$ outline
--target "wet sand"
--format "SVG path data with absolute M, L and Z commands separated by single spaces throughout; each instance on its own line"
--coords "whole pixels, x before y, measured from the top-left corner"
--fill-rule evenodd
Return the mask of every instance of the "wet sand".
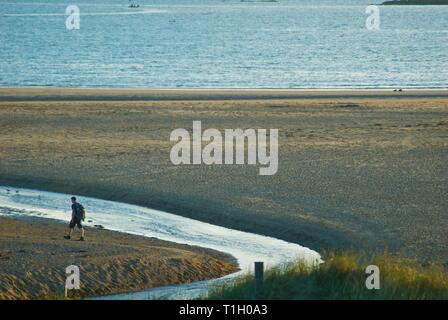
M 68 225 L 51 219 L 35 218 L 12 218 L 0 217 L 0 299 L 47 299 L 64 298 L 65 270 L 68 265 L 77 265 L 80 269 L 81 290 L 69 292 L 69 297 L 84 298 L 86 297 L 134 291 L 166 285 L 184 283 L 219 277 L 237 271 L 236 262 L 231 256 L 211 250 L 163 241 L 153 238 L 148 238 L 100 229 L 86 228 L 87 241 L 79 241 L 79 231 L 75 230 L 72 240 L 62 239 Z
M 72 88 L 32 87 L 16 88 L 0 87 L 0 101 L 199 101 L 256 100 L 261 100 L 324 99 L 391 99 L 405 99 L 410 97 L 419 99 L 442 98 L 448 98 L 448 90 L 440 89 L 424 89 L 412 90 L 408 89 L 400 92 L 389 89 L 320 89 L 316 90 L 308 89 L 144 89 Z
M 89 196 L 141 205 L 236 229 L 267 235 L 304 245 L 316 250 L 346 248 L 381 251 L 385 249 L 427 262 L 448 263 L 448 183 L 448 90 L 425 90 L 397 92 L 382 90 L 323 91 L 291 90 L 153 90 L 1 88 L 0 96 L 0 184 Z M 169 141 L 170 132 L 177 128 L 192 129 L 192 120 L 201 120 L 203 129 L 260 128 L 279 128 L 279 172 L 273 176 L 258 176 L 258 166 L 174 166 L 168 157 L 173 143 Z

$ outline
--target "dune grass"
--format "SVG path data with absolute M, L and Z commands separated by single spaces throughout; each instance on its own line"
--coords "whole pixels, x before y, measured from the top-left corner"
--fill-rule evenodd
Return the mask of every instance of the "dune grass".
M 331 300 L 346 299 L 350 300 L 401 299 L 448 299 L 448 272 L 441 266 L 437 265 L 423 266 L 409 259 L 392 257 L 386 252 L 368 259 L 362 255 L 351 252 L 324 254 L 323 258 L 325 262 L 315 266 L 306 266 L 303 262 L 298 261 L 273 268 L 265 271 L 263 287 L 256 293 L 254 276 L 248 274 L 231 283 L 212 288 L 207 299 L 217 300 L 224 299 L 244 299 L 291 300 L 322 299 Z M 369 265 L 375 265 L 379 267 L 380 273 L 380 289 L 367 290 L 365 283 L 368 276 L 365 269 Z

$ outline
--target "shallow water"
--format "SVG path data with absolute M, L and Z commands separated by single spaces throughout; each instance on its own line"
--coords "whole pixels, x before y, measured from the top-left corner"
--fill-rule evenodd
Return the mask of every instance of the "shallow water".
M 367 17 L 365 9 L 371 0 L 281 0 L 275 3 L 208 0 L 139 0 L 139 9 L 128 9 L 128 0 L 80 0 L 69 2 L 79 6 L 81 13 L 81 29 L 69 31 L 65 26 L 65 9 L 68 4 L 55 0 L 12 0 L 0 2 L 0 86 L 73 86 L 96 87 L 243 87 L 259 88 L 392 87 L 448 87 L 448 6 L 393 6 L 381 7 L 381 30 L 369 32 L 364 25 Z
M 320 261 L 320 255 L 316 252 L 302 246 L 273 238 L 229 229 L 155 210 L 127 204 L 85 197 L 78 197 L 80 202 L 86 207 L 87 215 L 86 226 L 102 225 L 107 229 L 130 233 L 180 243 L 199 246 L 213 249 L 233 255 L 237 259 L 242 271 L 214 281 L 205 281 L 189 284 L 157 288 L 137 293 L 103 297 L 109 299 L 170 299 L 193 298 L 206 294 L 209 285 L 221 281 L 228 281 L 245 271 L 250 271 L 255 261 L 264 261 L 267 267 L 286 262 L 298 258 L 303 259 L 310 264 Z M 71 215 L 70 202 L 70 195 L 32 190 L 4 187 L 0 187 L 0 215 L 16 215 L 33 216 L 68 221 Z

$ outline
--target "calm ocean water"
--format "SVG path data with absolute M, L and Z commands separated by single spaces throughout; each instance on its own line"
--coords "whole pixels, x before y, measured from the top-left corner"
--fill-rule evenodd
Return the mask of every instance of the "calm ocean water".
M 72 0 L 68 2 L 53 0 L 0 1 L 0 86 L 72 86 L 95 87 L 285 87 L 315 88 L 328 87 L 448 87 L 448 6 L 413 6 L 381 7 L 381 30 L 369 31 L 365 26 L 366 17 L 365 8 L 373 0 L 304 0 L 281 0 L 277 3 L 205 0 L 141 0 L 139 9 L 129 9 L 127 0 Z M 68 4 L 77 4 L 81 11 L 81 30 L 67 30 L 65 24 L 65 9 Z

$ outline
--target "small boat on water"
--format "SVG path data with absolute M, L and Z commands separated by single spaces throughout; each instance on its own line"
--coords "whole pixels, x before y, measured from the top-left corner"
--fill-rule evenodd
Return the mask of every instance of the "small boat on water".
M 140 7 L 139 4 L 137 4 L 133 2 L 130 1 L 130 3 L 128 7 L 131 8 L 139 8 Z

